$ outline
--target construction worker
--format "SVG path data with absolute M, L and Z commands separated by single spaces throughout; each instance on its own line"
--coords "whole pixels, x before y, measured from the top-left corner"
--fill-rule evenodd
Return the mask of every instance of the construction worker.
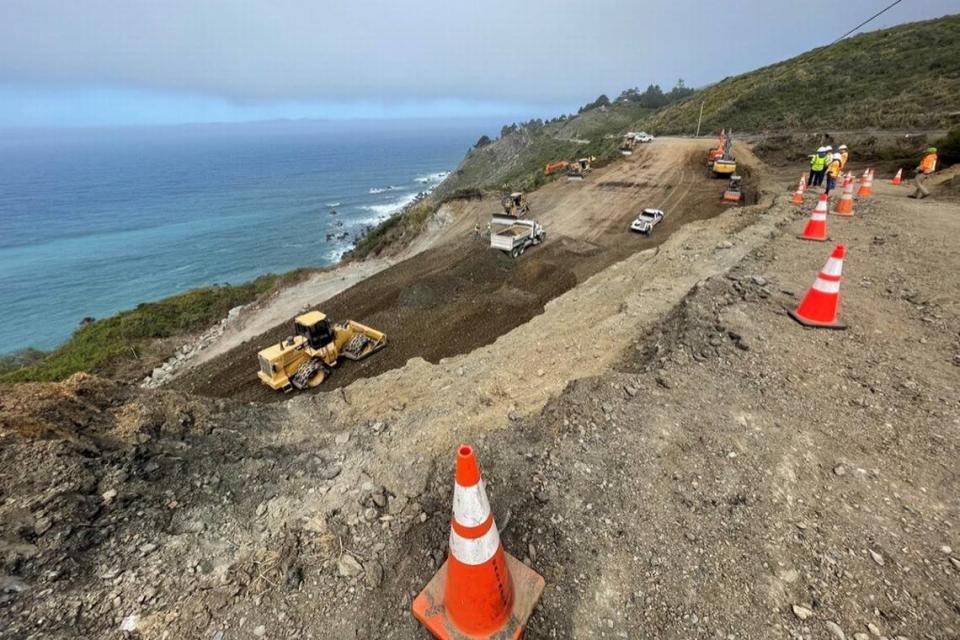
M 828 160 L 826 155 L 827 151 L 825 147 L 820 147 L 815 154 L 811 155 L 810 166 L 810 175 L 808 181 L 809 186 L 820 186 L 823 182 L 824 174 Z
M 849 154 L 847 145 L 843 144 L 838 147 L 841 158 L 841 162 L 840 169 L 842 172 L 845 168 L 848 160 Z
M 830 158 L 826 170 L 826 184 L 825 193 L 829 194 L 832 189 L 835 188 L 841 169 L 841 153 L 835 151 Z
M 919 165 L 915 168 L 916 174 L 915 178 L 916 192 L 910 197 L 921 199 L 929 196 L 929 191 L 924 184 L 928 176 L 935 172 L 938 160 L 937 147 L 929 147 L 926 154 Z

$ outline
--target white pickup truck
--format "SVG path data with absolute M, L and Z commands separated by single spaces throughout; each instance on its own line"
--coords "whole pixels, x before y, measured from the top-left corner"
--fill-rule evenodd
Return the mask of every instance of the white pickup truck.
M 501 250 L 508 253 L 515 258 L 522 254 L 528 246 L 539 244 L 545 240 L 546 233 L 541 225 L 534 220 L 520 219 L 503 216 L 494 216 L 491 221 L 490 247 Z
M 651 235 L 654 226 L 663 220 L 664 212 L 658 209 L 644 209 L 631 224 L 630 229 L 636 232 L 642 233 L 648 236 Z

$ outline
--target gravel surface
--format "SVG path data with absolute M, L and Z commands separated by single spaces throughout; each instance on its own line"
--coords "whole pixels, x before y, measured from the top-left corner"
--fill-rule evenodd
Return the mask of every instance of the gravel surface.
M 957 436 L 960 429 L 960 248 L 960 207 L 954 202 L 905 200 L 904 192 L 879 184 L 877 197 L 857 204 L 853 220 L 829 218 L 830 235 L 847 246 L 840 315 L 851 327 L 844 332 L 805 330 L 785 315 L 809 287 L 833 245 L 796 240 L 809 210 L 788 205 L 790 185 L 784 179 L 776 201 L 684 227 L 658 248 L 606 268 L 545 304 L 541 314 L 481 348 L 431 364 L 420 361 L 339 390 L 264 406 L 165 390 L 145 390 L 79 374 L 64 384 L 15 385 L 0 390 L 0 638 L 424 638 L 408 612 L 411 601 L 445 558 L 456 442 L 475 444 L 505 548 L 545 576 L 547 589 L 529 624 L 527 638 L 936 639 L 960 637 L 960 557 Z

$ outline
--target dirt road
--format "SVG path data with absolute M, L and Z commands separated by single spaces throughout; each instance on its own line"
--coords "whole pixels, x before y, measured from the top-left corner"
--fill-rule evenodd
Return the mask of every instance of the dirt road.
M 413 357 L 433 363 L 487 344 L 542 312 L 546 303 L 606 267 L 630 255 L 658 245 L 686 223 L 714 216 L 723 210 L 719 197 L 723 184 L 707 177 L 702 164 L 708 142 L 667 138 L 647 147 L 628 159 L 594 171 L 582 182 L 558 180 L 529 195 L 532 215 L 546 227 L 549 241 L 516 260 L 486 247 L 486 241 L 473 237 L 474 224 L 484 227 L 499 206 L 495 197 L 446 205 L 439 215 L 448 223 L 430 235 L 430 247 L 417 247 L 417 254 L 388 269 L 380 271 L 332 297 L 310 297 L 304 288 L 300 306 L 319 305 L 331 318 L 356 320 L 387 332 L 390 346 L 362 363 L 346 363 L 321 388 L 328 391 L 402 366 Z M 193 393 L 268 402 L 285 398 L 261 385 L 255 376 L 256 353 L 265 345 L 279 341 L 291 332 L 292 312 L 283 321 L 237 347 L 206 360 L 198 368 L 181 376 L 172 386 Z M 643 207 L 659 207 L 668 215 L 650 239 L 627 232 L 628 224 Z M 270 318 L 279 318 L 278 309 L 270 309 Z

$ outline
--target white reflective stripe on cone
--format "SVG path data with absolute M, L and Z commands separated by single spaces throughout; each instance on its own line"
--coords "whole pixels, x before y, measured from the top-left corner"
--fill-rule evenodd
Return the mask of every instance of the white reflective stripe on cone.
M 460 536 L 452 527 L 450 537 L 450 553 L 460 562 L 469 565 L 480 565 L 492 559 L 500 545 L 500 540 L 496 524 L 492 523 L 490 529 L 480 537 L 472 539 Z
M 822 271 L 823 274 L 831 276 L 841 276 L 842 272 L 842 266 L 843 260 L 838 258 L 830 257 L 823 270 Z
M 814 211 L 811 216 L 811 220 L 823 221 L 827 219 L 827 216 L 825 212 Z
M 455 483 L 455 487 L 453 499 L 453 514 L 456 521 L 460 524 L 467 527 L 476 527 L 484 523 L 490 515 L 490 507 L 484 487 L 483 480 L 472 486 L 464 487 Z
M 839 293 L 841 283 L 824 280 L 818 277 L 815 282 L 812 288 L 822 293 L 831 294 L 835 294 Z

